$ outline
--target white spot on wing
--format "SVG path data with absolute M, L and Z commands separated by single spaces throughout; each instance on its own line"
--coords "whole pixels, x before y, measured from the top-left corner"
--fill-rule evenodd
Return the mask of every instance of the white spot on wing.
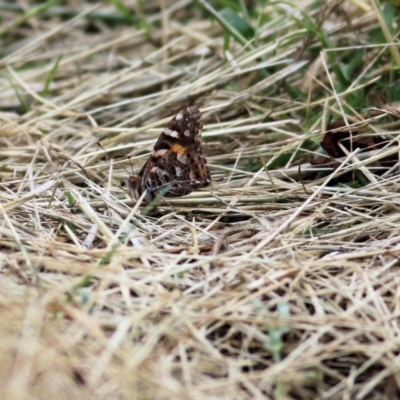
M 189 130 L 185 130 L 184 133 L 184 135 L 188 137 L 189 135 L 190 137 L 190 131 Z
M 158 167 L 153 167 L 151 170 L 151 172 L 157 174 L 159 176 L 168 175 L 167 171 L 165 171 L 165 170 Z
M 176 115 L 175 119 L 177 120 L 181 120 L 183 118 L 183 114 L 180 112 Z
M 180 167 L 176 166 L 175 165 L 176 176 L 180 177 L 179 176 L 181 175 L 182 171 L 182 169 Z
M 154 157 L 158 158 L 163 156 L 168 150 L 166 149 L 162 149 L 155 151 L 153 154 Z
M 176 131 L 166 127 L 166 128 L 163 129 L 163 133 L 168 136 L 170 136 L 174 138 L 178 138 L 179 137 L 179 133 Z
M 184 164 L 187 164 L 187 159 L 186 155 L 183 155 L 177 154 L 177 157 L 178 161 Z

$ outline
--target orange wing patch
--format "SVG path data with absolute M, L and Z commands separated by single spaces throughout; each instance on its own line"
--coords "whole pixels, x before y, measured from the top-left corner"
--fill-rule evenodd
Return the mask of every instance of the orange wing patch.
M 185 147 L 177 143 L 176 143 L 172 145 L 171 146 L 170 150 L 174 153 L 178 154 L 182 156 L 186 154 L 187 152 L 187 147 Z

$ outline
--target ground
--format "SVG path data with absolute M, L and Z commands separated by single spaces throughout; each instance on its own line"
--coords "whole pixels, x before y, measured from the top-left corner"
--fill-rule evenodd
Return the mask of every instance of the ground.
M 0 283 L 0 383 L 3 399 L 400 399 L 400 274 L 399 152 L 400 80 L 399 11 L 397 3 L 374 0 L 270 2 L 266 1 L 198 0 L 21 1 L 0 2 Z M 202 144 L 213 184 L 182 197 L 168 197 L 146 204 L 131 197 L 125 180 L 140 171 L 167 122 L 181 110 L 189 106 L 201 109 L 204 124 Z

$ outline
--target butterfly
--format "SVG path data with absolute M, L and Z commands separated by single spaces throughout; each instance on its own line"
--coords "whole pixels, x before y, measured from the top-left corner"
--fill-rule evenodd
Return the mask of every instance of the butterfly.
M 144 202 L 151 202 L 159 192 L 165 197 L 178 197 L 186 195 L 197 189 L 208 186 L 211 182 L 210 174 L 206 166 L 207 162 L 202 150 L 201 139 L 203 124 L 200 110 L 194 107 L 187 107 L 178 112 L 163 130 L 149 158 L 142 168 L 137 176 L 130 176 L 127 180 L 127 185 L 134 198 L 139 199 L 145 191 Z

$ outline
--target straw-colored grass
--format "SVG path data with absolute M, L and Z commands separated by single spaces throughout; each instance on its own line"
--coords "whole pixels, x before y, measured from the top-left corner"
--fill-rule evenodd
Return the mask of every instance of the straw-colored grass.
M 394 5 L 376 0 L 279 2 L 182 0 L 80 2 L 1 2 L 0 39 L 0 248 L 0 381 L 1 399 L 395 399 L 400 397 L 400 277 L 399 122 L 400 80 L 399 12 Z M 180 198 L 163 199 L 155 209 L 130 199 L 124 180 L 142 167 L 163 127 L 180 108 L 193 104 L 202 110 L 204 122 L 203 145 L 213 181 L 212 186 Z M 323 152 L 319 144 L 331 120 L 341 119 L 365 138 L 384 138 L 384 145 L 362 149 L 355 144 L 343 149 L 343 155 L 322 165 L 314 162 Z

